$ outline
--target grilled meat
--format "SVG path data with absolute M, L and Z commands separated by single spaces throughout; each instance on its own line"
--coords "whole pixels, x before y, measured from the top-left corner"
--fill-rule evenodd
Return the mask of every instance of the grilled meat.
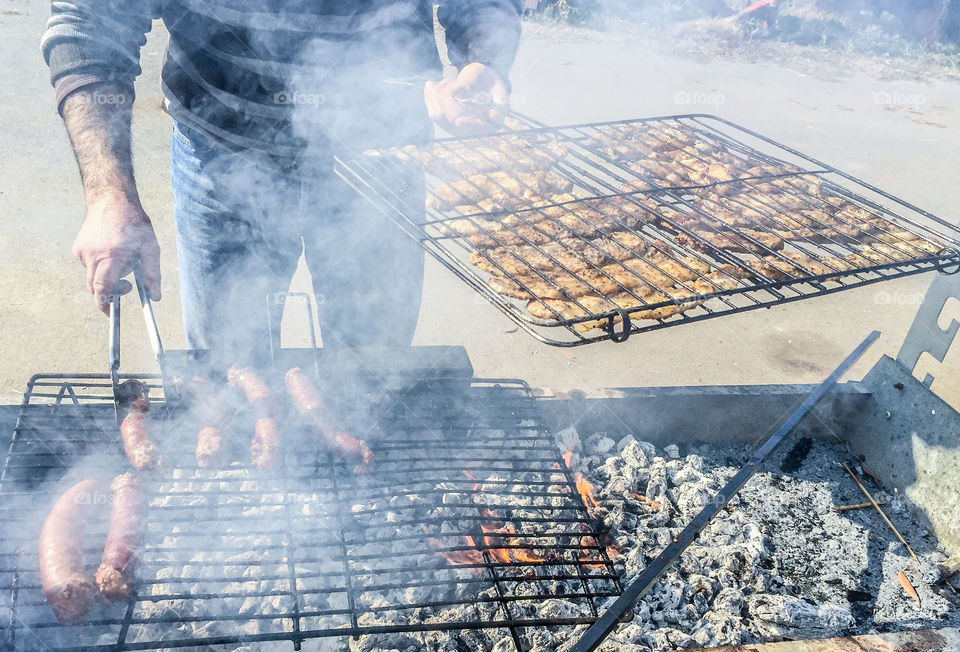
M 299 368 L 291 368 L 285 375 L 285 383 L 294 405 L 331 453 L 354 466 L 353 473 L 362 473 L 371 469 L 374 463 L 374 454 L 365 441 L 350 435 L 337 425 L 333 417 L 305 372 Z
M 228 384 L 242 392 L 252 407 L 255 415 L 254 436 L 251 445 L 251 462 L 255 467 L 268 469 L 277 467 L 281 461 L 279 425 L 277 419 L 279 407 L 273 394 L 263 380 L 251 369 L 234 366 L 227 371 Z
M 76 623 L 83 619 L 92 609 L 96 590 L 85 569 L 83 551 L 86 524 L 90 521 L 97 504 L 95 497 L 101 485 L 95 480 L 84 480 L 74 485 L 57 500 L 45 521 L 39 539 L 39 572 L 45 596 L 57 619 L 62 623 Z
M 455 180 L 473 175 L 498 171 L 523 172 L 546 171 L 567 155 L 568 148 L 565 143 L 550 140 L 542 141 L 517 135 L 504 135 L 468 142 L 440 142 L 423 148 L 412 145 L 390 151 L 398 160 L 415 161 L 423 165 L 426 171 L 444 180 Z
M 144 383 L 132 380 L 125 383 L 127 389 L 133 392 L 134 396 L 127 414 L 121 423 L 120 430 L 125 452 L 132 466 L 139 471 L 155 468 L 162 464 L 162 457 L 158 448 L 150 438 L 149 397 L 149 387 Z
M 695 238 L 683 233 L 678 234 L 674 239 L 678 243 L 702 251 L 709 252 L 712 247 L 732 252 L 762 253 L 773 250 L 779 250 L 783 248 L 785 241 L 776 235 L 766 232 L 747 229 L 736 231 L 722 231 L 718 232 L 699 230 L 694 231 Z M 696 239 L 703 240 L 706 244 Z
M 229 450 L 222 425 L 225 418 L 222 407 L 222 402 L 213 385 L 206 379 L 200 376 L 194 376 L 189 379 L 181 381 L 183 391 L 190 398 L 193 408 L 192 413 L 195 417 L 198 428 L 197 442 L 195 456 L 198 467 L 205 468 L 222 465 L 226 462 Z
M 126 600 L 132 593 L 138 553 L 143 535 L 146 530 L 147 500 L 138 477 L 132 473 L 126 473 L 116 477 L 111 484 L 112 497 L 109 530 L 100 565 L 95 575 L 95 580 L 101 596 L 107 601 Z

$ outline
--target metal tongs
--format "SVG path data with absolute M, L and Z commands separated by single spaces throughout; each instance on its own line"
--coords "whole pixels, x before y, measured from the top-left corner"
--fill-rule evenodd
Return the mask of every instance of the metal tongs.
M 177 393 L 168 372 L 166 358 L 153 309 L 142 278 L 142 271 L 139 258 L 132 265 L 135 285 L 141 304 L 150 343 L 160 370 L 161 381 L 165 397 L 169 399 Z M 120 294 L 115 292 L 110 299 L 109 317 L 110 321 L 109 346 L 110 371 L 115 413 L 119 421 L 120 396 L 119 391 L 120 345 Z

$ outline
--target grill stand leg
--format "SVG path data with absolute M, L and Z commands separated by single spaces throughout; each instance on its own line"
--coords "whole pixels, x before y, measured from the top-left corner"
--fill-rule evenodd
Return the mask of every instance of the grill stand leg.
M 942 362 L 960 330 L 960 323 L 953 319 L 947 329 L 941 329 L 938 324 L 939 317 L 950 298 L 960 298 L 960 276 L 955 268 L 950 268 L 935 276 L 931 282 L 898 354 L 896 359 L 909 373 L 913 373 L 922 354 L 928 351 L 937 361 Z M 935 379 L 932 374 L 927 374 L 921 381 L 928 389 Z

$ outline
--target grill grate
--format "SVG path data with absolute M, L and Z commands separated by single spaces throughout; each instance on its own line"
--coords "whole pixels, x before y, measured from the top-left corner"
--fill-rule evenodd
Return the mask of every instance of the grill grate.
M 552 345 L 572 346 L 609 339 L 622 341 L 637 333 L 835 292 L 889 279 L 936 270 L 954 272 L 960 265 L 958 230 L 945 221 L 831 167 L 751 131 L 714 116 L 689 115 L 552 128 L 511 117 L 513 132 L 479 138 L 438 140 L 431 148 L 373 151 L 352 159 L 338 159 L 338 174 L 379 207 L 435 257 L 537 339 Z M 426 209 L 411 204 L 411 169 L 426 171 L 429 196 Z
M 498 630 L 522 650 L 525 627 L 592 623 L 605 599 L 619 595 L 621 587 L 597 529 L 542 422 L 529 387 L 516 380 L 443 379 L 422 381 L 413 389 L 392 391 L 369 406 L 382 437 L 375 444 L 375 472 L 358 476 L 311 445 L 295 443 L 287 451 L 285 473 L 263 476 L 236 465 L 220 471 L 195 468 L 189 446 L 168 455 L 162 473 L 142 476 L 150 496 L 149 531 L 142 557 L 137 594 L 126 604 L 96 608 L 88 622 L 75 626 L 58 625 L 43 598 L 36 566 L 36 541 L 43 517 L 55 497 L 78 476 L 112 475 L 126 470 L 114 419 L 109 375 L 66 376 L 39 375 L 30 380 L 0 477 L 0 528 L 5 532 L 0 554 L 0 584 L 5 588 L 0 623 L 0 647 L 7 649 L 151 649 L 245 642 L 288 641 L 297 649 L 306 639 L 400 632 Z M 179 407 L 158 401 L 152 407 L 159 441 L 173 441 L 189 428 Z M 564 602 L 563 613 L 543 611 L 553 597 Z

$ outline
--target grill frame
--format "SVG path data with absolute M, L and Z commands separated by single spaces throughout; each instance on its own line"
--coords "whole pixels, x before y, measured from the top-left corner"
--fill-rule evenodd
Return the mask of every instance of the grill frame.
M 337 158 L 335 171 L 446 267 L 537 340 L 551 345 L 571 347 L 607 340 L 624 342 L 630 335 L 824 295 L 892 279 L 932 271 L 954 273 L 960 269 L 960 231 L 945 220 L 805 154 L 730 121 L 708 114 L 681 115 L 551 127 L 521 116 L 509 118 L 510 135 L 542 140 L 530 150 L 546 157 L 545 143 L 562 142 L 569 148 L 562 162 L 549 170 L 574 184 L 582 197 L 576 201 L 489 213 L 452 214 L 428 207 L 425 212 L 405 201 L 404 180 L 410 178 L 409 167 L 388 155 Z M 551 308 L 556 319 L 535 318 L 525 310 L 526 300 L 511 299 L 493 290 L 487 282 L 491 275 L 469 264 L 467 257 L 482 250 L 451 230 L 453 220 L 469 220 L 484 238 L 497 240 L 496 234 L 485 230 L 477 221 L 501 214 L 536 216 L 529 220 L 518 218 L 517 225 L 543 233 L 536 224 L 560 223 L 542 211 L 547 208 L 573 213 L 566 206 L 594 200 L 605 207 L 622 200 L 639 207 L 645 199 L 654 198 L 659 205 L 676 208 L 703 221 L 706 228 L 718 227 L 741 237 L 760 252 L 786 262 L 780 251 L 769 248 L 716 218 L 712 211 L 693 205 L 689 193 L 779 181 L 790 184 L 786 194 L 803 200 L 797 179 L 816 178 L 831 194 L 877 214 L 928 243 L 937 242 L 944 247 L 933 254 L 883 262 L 820 273 L 788 274 L 785 280 L 754 272 L 731 290 L 708 280 L 716 291 L 706 292 L 688 287 L 689 293 L 678 299 L 662 294 L 629 309 L 591 310 L 580 303 L 583 314 L 568 319 Z M 767 164 L 795 166 L 796 172 L 749 177 L 698 185 L 661 183 L 654 189 L 628 193 L 618 190 L 617 183 L 643 180 L 656 185 L 654 177 L 637 175 L 626 163 L 600 151 L 595 143 L 584 145 L 585 139 L 605 129 L 639 125 L 660 129 L 683 124 L 737 156 Z M 634 225 L 621 221 L 608 209 L 605 216 L 620 222 L 620 229 L 640 235 L 646 243 L 684 233 L 698 248 L 671 242 L 675 259 L 691 258 L 715 267 L 725 263 L 745 271 L 744 258 L 711 245 L 689 229 L 668 219 Z M 857 253 L 856 241 L 833 234 L 825 244 L 804 236 L 787 240 L 787 246 L 822 264 L 828 254 Z M 653 320 L 630 320 L 640 312 L 695 301 L 709 302 L 679 315 Z M 580 284 L 592 285 L 514 228 L 508 227 L 512 240 L 521 240 Z M 439 139 L 434 144 L 455 157 L 456 148 L 474 143 L 489 143 L 501 136 Z M 520 256 L 529 277 L 552 284 L 565 300 L 577 301 Z M 606 236 L 596 239 L 568 229 L 576 246 L 595 248 Z M 862 231 L 861 241 L 874 243 L 880 240 L 840 216 L 843 226 Z M 579 332 L 576 325 L 606 319 L 605 329 Z M 878 233 L 893 240 L 893 248 L 903 250 L 903 241 L 890 231 Z M 773 217 L 796 234 L 797 219 Z M 801 210 L 771 205 L 766 206 L 777 216 Z M 500 275 L 516 283 L 519 278 L 494 262 Z M 818 204 L 806 204 L 809 209 L 825 208 L 826 200 L 817 196 Z M 601 274 L 605 272 L 591 262 L 585 269 Z M 428 174 L 432 187 L 443 180 Z M 568 241 L 562 250 L 574 252 Z M 748 210 L 738 212 L 750 219 Z M 499 189 L 513 196 L 498 182 Z M 529 299 L 541 298 L 534 291 Z
M 540 416 L 536 401 L 528 385 L 513 379 L 440 378 L 419 381 L 417 390 L 407 390 L 384 414 L 401 419 L 394 432 L 400 435 L 376 447 L 379 473 L 374 480 L 352 474 L 345 464 L 333 461 L 326 453 L 316 453 L 295 471 L 257 480 L 256 474 L 218 484 L 256 482 L 250 494 L 259 496 L 268 491 L 280 492 L 287 526 L 280 549 L 289 572 L 288 591 L 291 607 L 285 612 L 211 618 L 215 622 L 281 619 L 293 622 L 289 630 L 243 635 L 225 635 L 142 641 L 129 640 L 143 619 L 136 616 L 142 601 L 158 601 L 155 595 L 134 596 L 122 609 L 124 615 L 104 618 L 96 611 L 94 624 L 116 629 L 117 640 L 108 644 L 54 646 L 50 649 L 92 649 L 129 650 L 245 642 L 290 641 L 297 650 L 305 639 L 382 633 L 492 629 L 508 631 L 518 650 L 523 648 L 523 628 L 593 623 L 603 600 L 617 596 L 623 588 L 602 542 L 602 534 L 576 490 L 576 486 Z M 110 468 L 110 475 L 126 470 L 114 417 L 110 374 L 38 374 L 30 379 L 0 474 L 0 520 L 10 532 L 18 518 L 31 519 L 14 508 L 27 497 L 44 509 L 64 487 L 58 478 L 49 478 L 26 486 L 20 472 L 69 473 L 70 463 L 76 459 L 78 445 L 101 456 L 97 467 Z M 468 570 L 472 566 L 445 562 L 439 554 L 471 548 L 460 543 L 461 533 L 439 533 L 441 523 L 464 519 L 463 509 L 473 515 L 477 523 L 492 520 L 478 511 L 484 506 L 497 511 L 497 519 L 514 523 L 522 536 L 538 531 L 540 520 L 513 516 L 520 509 L 542 514 L 544 523 L 568 525 L 580 542 L 557 546 L 562 556 L 547 563 L 497 562 L 489 550 L 515 547 L 500 541 L 491 546 L 479 539 L 474 549 L 482 551 L 484 561 L 477 576 Z M 344 508 L 362 502 L 367 491 L 376 504 L 425 484 L 434 488 L 418 492 L 436 498 L 439 516 L 423 519 L 413 505 L 409 522 L 437 528 L 423 537 L 422 546 L 403 559 L 427 560 L 426 569 L 401 561 L 397 569 L 359 568 L 355 565 L 373 557 L 356 552 L 372 543 L 361 537 L 365 527 L 357 521 L 376 512 Z M 36 525 L 22 528 L 16 553 L 0 552 L 4 592 L 2 608 L 10 616 L 0 623 L 0 643 L 14 649 L 28 630 L 68 631 L 57 624 L 43 600 L 36 574 Z M 389 591 L 376 584 L 357 585 L 358 581 L 378 578 L 383 587 L 398 581 L 401 588 L 421 586 L 415 581 L 389 579 L 399 573 L 404 577 L 419 573 L 441 585 L 457 584 L 453 598 L 428 604 L 435 607 L 480 602 L 490 603 L 497 618 L 436 622 L 365 624 L 362 616 L 427 607 L 422 603 L 374 607 L 368 594 Z M 296 570 L 299 563 L 310 563 L 310 552 L 297 559 L 297 543 L 320 528 L 299 532 L 291 517 L 307 518 L 290 510 L 311 501 L 298 502 L 304 480 L 314 483 L 305 492 L 327 492 L 333 500 L 326 504 L 325 522 L 335 523 L 336 536 L 326 546 L 341 569 L 342 587 L 310 588 L 311 573 Z M 460 506 L 442 501 L 445 493 L 472 493 L 473 479 L 445 477 L 457 475 L 458 464 L 465 464 L 475 473 L 487 474 L 497 469 L 514 474 L 503 481 L 504 494 L 533 476 L 544 475 L 543 490 L 531 484 L 528 494 L 561 499 L 562 507 L 505 506 L 492 502 L 485 488 L 484 504 L 471 500 Z M 190 527 L 172 516 L 180 507 L 161 507 L 151 506 L 150 530 L 144 551 L 144 565 L 150 574 L 162 565 L 163 546 L 158 546 L 172 523 Z M 336 627 L 311 628 L 308 623 L 318 615 L 303 606 L 303 593 L 346 595 L 346 607 L 334 610 L 343 622 Z M 580 604 L 582 614 L 574 618 L 513 616 L 511 607 L 559 596 Z M 426 417 L 418 408 L 437 407 L 438 396 L 459 407 L 439 415 L 441 442 L 446 442 L 449 456 L 424 454 L 423 442 L 409 439 L 415 432 L 434 432 L 437 416 Z M 540 591 L 528 596 L 509 591 L 509 585 L 523 583 L 538 586 L 552 573 L 583 587 L 582 595 L 553 595 Z M 150 412 L 162 418 L 157 423 L 178 427 L 167 411 L 182 411 L 182 407 L 160 399 L 153 399 Z M 418 470 L 409 476 L 391 470 L 417 459 L 402 453 L 410 450 L 441 469 Z M 184 465 L 179 483 L 197 484 L 216 474 Z M 491 439 L 457 440 L 453 435 L 493 428 L 504 435 Z M 494 597 L 460 596 L 461 584 L 496 591 Z M 158 497 L 157 487 L 172 482 L 164 477 L 143 476 L 152 500 Z M 163 391 L 159 375 L 122 375 L 148 381 L 153 391 Z M 71 435 L 54 440 L 36 435 L 54 428 Z M 152 617 L 149 624 L 171 625 L 184 619 Z M 32 613 L 47 613 L 44 622 L 22 622 L 22 618 Z M 239 576 L 216 579 L 216 585 L 251 581 Z M 188 580 L 145 579 L 140 587 Z M 427 481 L 403 479 L 427 473 L 436 477 Z M 287 459 L 302 459 L 300 449 L 288 451 Z M 77 420 L 81 427 L 64 429 L 67 418 Z M 526 438 L 507 437 L 509 432 L 530 432 Z M 497 454 L 491 458 L 476 454 L 482 448 Z M 442 550 L 429 543 L 430 538 L 444 542 Z M 459 481 L 455 489 L 435 485 Z M 560 534 L 543 534 L 543 538 L 564 539 Z M 316 554 L 317 546 L 312 540 L 306 547 Z M 199 563 L 186 558 L 175 565 Z M 524 454 L 503 452 L 511 446 Z M 402 515 L 404 508 L 384 507 Z M 383 542 L 395 540 L 385 530 Z M 597 553 L 584 562 L 580 555 Z M 37 461 L 51 457 L 47 467 Z M 272 564 L 269 558 L 254 565 Z M 17 566 L 32 561 L 33 568 Z M 351 528 L 344 521 L 357 520 Z M 596 590 L 602 583 L 610 590 Z M 594 572 L 590 564 L 603 566 Z M 437 387 L 451 390 L 438 394 Z M 178 536 L 192 536 L 192 530 Z M 555 565 L 557 573 L 546 570 Z

